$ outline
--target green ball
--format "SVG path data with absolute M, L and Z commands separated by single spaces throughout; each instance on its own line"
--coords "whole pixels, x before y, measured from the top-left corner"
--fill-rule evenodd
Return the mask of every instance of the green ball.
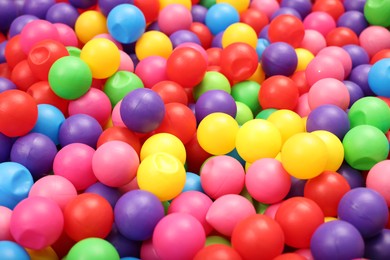
M 382 132 L 386 133 L 390 128 L 390 109 L 386 102 L 376 97 L 365 97 L 356 101 L 351 107 L 348 113 L 350 123 L 350 127 L 352 128 L 359 125 L 371 125 L 379 128 Z
M 253 119 L 253 114 L 250 108 L 245 104 L 241 102 L 236 101 L 237 111 L 235 119 L 239 125 L 243 125 L 246 122 Z
M 255 118 L 258 119 L 264 119 L 264 120 L 268 119 L 268 118 L 273 112 L 277 111 L 277 109 L 271 108 L 267 109 L 261 111 L 257 114 Z
M 61 58 L 54 62 L 50 69 L 48 77 L 49 84 L 54 93 L 60 97 L 65 99 L 72 100 L 76 99 L 80 97 L 86 93 L 90 89 L 92 82 L 92 73 L 88 65 L 84 61 L 77 57 L 71 56 L 66 56 Z
M 96 260 L 119 260 L 120 256 L 114 246 L 107 241 L 103 239 L 99 238 L 86 238 L 76 243 L 70 250 L 67 256 L 66 255 L 66 260 L 87 260 L 91 259 Z
M 216 244 L 220 244 L 224 245 L 231 246 L 230 241 L 227 239 L 223 237 L 219 236 L 209 236 L 206 238 L 205 245 L 206 246 L 208 246 Z
M 66 48 L 70 56 L 79 57 L 80 57 L 81 49 L 80 49 L 76 47 L 71 46 L 67 46 Z
M 193 92 L 193 94 L 195 101 L 204 93 L 207 91 L 212 90 L 221 90 L 225 91 L 230 94 L 231 92 L 231 88 L 229 80 L 221 73 L 213 71 L 208 71 L 205 75 L 203 79 L 198 85 L 194 87 Z
M 253 114 L 258 114 L 261 109 L 261 107 L 259 103 L 258 96 L 260 89 L 260 84 L 254 81 L 243 81 L 234 85 L 231 89 L 231 94 L 235 100 L 243 103 L 247 105 L 251 110 Z
M 207 8 L 209 8 L 214 5 L 216 4 L 216 0 L 201 0 L 199 4 Z
M 379 129 L 373 126 L 369 125 L 359 125 L 349 130 L 345 136 L 344 135 L 343 144 L 345 156 L 345 161 L 352 167 L 359 170 L 369 170 L 376 164 L 381 161 L 386 159 L 388 155 L 389 149 L 389 143 L 384 133 Z
M 110 77 L 107 80 L 104 86 L 103 90 L 109 98 L 113 108 L 119 102 L 129 93 L 134 90 L 140 88 L 144 88 L 144 85 L 141 79 L 135 74 L 131 72 L 127 71 L 118 71 Z
M 369 24 L 374 25 L 376 25 L 384 27 L 389 27 L 390 25 L 390 1 L 386 0 L 367 0 L 364 6 L 364 15 Z

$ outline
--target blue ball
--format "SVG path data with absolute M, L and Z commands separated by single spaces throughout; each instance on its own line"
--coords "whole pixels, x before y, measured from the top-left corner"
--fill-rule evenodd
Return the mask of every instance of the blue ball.
M 31 258 L 30 257 L 26 250 L 21 246 L 14 242 L 3 240 L 5 241 L 0 241 L 0 259 L 5 260 L 16 260 L 14 259 L 21 260 L 28 260 Z
M 59 143 L 59 131 L 62 124 L 65 120 L 63 113 L 59 109 L 52 105 L 46 104 L 38 104 L 38 118 L 34 127 L 31 131 L 35 133 L 40 133 L 49 137 L 57 146 Z
M 182 191 L 182 192 L 191 191 L 198 191 L 204 193 L 201 183 L 200 176 L 197 174 L 191 172 L 187 172 L 186 175 L 186 180 L 185 185 Z
M 33 183 L 33 179 L 31 174 L 27 168 L 22 165 L 18 163 L 12 162 L 5 162 L 0 164 L 0 171 L 1 175 L 0 182 L 0 206 L 4 206 L 13 209 L 19 202 L 28 197 L 29 192 Z M 1 255 L 1 249 L 0 252 Z
M 210 30 L 213 35 L 217 35 L 219 33 L 223 31 L 230 25 L 236 23 L 240 21 L 240 17 L 238 11 L 232 6 L 228 4 L 223 3 L 219 3 L 212 6 L 208 11 L 205 18 L 205 23 L 206 25 Z
M 144 16 L 141 10 L 135 6 L 130 4 L 121 4 L 112 9 L 108 15 L 107 20 L 107 24 L 108 30 L 114 39 L 122 43 L 126 44 L 136 42 L 142 35 L 145 31 L 146 27 L 146 21 Z
M 389 72 L 390 68 L 390 58 L 386 58 L 380 60 L 373 64 L 368 74 L 368 83 L 371 90 L 378 96 L 390 97 L 390 87 L 389 89 L 390 81 L 390 76 Z
M 261 61 L 262 55 L 264 51 L 270 44 L 270 43 L 267 39 L 261 38 L 259 38 L 257 42 L 256 49 L 256 50 L 258 57 L 259 62 Z

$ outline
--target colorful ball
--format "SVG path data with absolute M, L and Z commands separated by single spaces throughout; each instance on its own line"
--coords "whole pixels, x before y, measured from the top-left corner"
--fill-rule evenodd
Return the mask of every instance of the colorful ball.
M 194 260 L 201 260 L 203 259 L 210 260 L 218 258 L 225 259 L 233 260 L 237 260 L 242 259 L 238 252 L 229 246 L 220 244 L 215 244 L 217 245 L 213 245 L 207 246 L 203 248 L 195 255 Z
M 12 241 L 2 240 L 4 241 L 0 241 L 0 257 L 3 259 L 11 260 L 12 259 L 29 260 L 31 258 L 26 250 L 26 249 L 17 243 Z
M 5 240 L 12 241 L 13 239 L 10 232 L 10 223 L 12 214 L 12 210 L 4 206 L 0 206 L 0 213 L 2 216 L 2 221 L 0 224 L 0 238 L 3 242 Z
M 387 75 L 386 71 L 389 69 L 390 65 L 390 58 L 386 58 L 381 60 L 380 60 L 373 64 L 368 74 L 368 83 L 370 88 L 375 94 L 379 96 L 390 97 L 390 93 L 387 89 L 386 87 L 390 81 L 390 79 Z
M 140 153 L 140 157 L 141 161 L 150 155 L 160 152 L 167 153 L 174 156 L 181 161 L 184 166 L 186 159 L 186 152 L 185 148 L 183 144 L 179 138 L 169 133 L 157 133 L 147 139 L 143 144 Z
M 364 8 L 364 16 L 371 25 L 375 25 L 379 26 L 386 27 L 390 26 L 389 20 L 390 4 L 386 2 L 382 2 L 378 3 L 378 2 L 371 0 L 369 0 L 365 3 Z
M 282 138 L 282 143 L 284 143 L 289 138 L 294 135 L 298 133 L 304 132 L 304 125 L 301 117 L 296 113 L 290 110 L 285 109 L 281 109 L 281 110 L 276 111 L 270 115 L 266 120 L 274 124 L 279 130 L 281 134 Z
M 352 68 L 354 68 L 359 65 L 366 64 L 368 64 L 370 60 L 368 55 L 364 48 L 363 48 L 358 45 L 350 44 L 342 47 L 349 55 L 352 61 Z
M 305 34 L 300 46 L 300 47 L 308 50 L 315 55 L 321 50 L 327 46 L 326 40 L 324 36 L 319 32 L 317 30 L 311 29 L 305 29 Z
M 195 101 L 199 99 L 199 97 L 208 91 L 213 90 L 222 90 L 230 94 L 231 92 L 231 88 L 230 83 L 226 76 L 223 74 L 219 72 L 215 71 L 207 71 L 204 76 L 201 82 L 193 88 L 193 94 Z
M 25 54 L 28 54 L 34 45 L 39 42 L 43 40 L 49 39 L 59 41 L 59 34 L 56 28 L 53 24 L 49 22 L 44 20 L 39 19 L 29 22 L 31 23 L 26 24 L 20 33 L 20 39 L 21 47 Z
M 379 26 L 375 26 L 373 25 L 368 27 L 361 32 L 359 36 L 359 40 L 360 46 L 364 48 L 367 52 L 370 57 L 372 57 L 378 52 L 384 49 L 386 49 L 390 48 L 390 33 L 386 28 Z M 376 39 L 375 43 L 369 40 L 372 39 L 374 38 Z
M 238 11 L 231 5 L 227 3 L 216 3 L 211 7 L 209 8 L 206 14 L 205 21 L 205 23 L 210 30 L 213 35 L 217 35 L 217 34 L 222 32 L 231 25 L 235 23 L 239 22 L 240 19 Z
M 303 39 L 305 31 L 304 25 L 300 19 L 292 15 L 287 14 L 283 14 L 276 17 L 271 21 L 268 33 L 269 38 L 271 42 L 285 42 L 289 44 L 295 48 L 299 47 Z
M 344 68 L 342 64 L 339 60 L 329 56 L 325 55 L 321 56 L 316 56 L 308 65 L 305 71 L 307 82 L 311 87 L 315 83 L 321 79 L 330 78 L 336 79 L 340 81 L 344 80 L 345 76 Z
M 231 94 L 235 101 L 241 102 L 247 105 L 251 110 L 253 114 L 257 114 L 260 110 L 260 106 L 259 101 L 257 97 L 260 90 L 260 84 L 254 81 L 248 81 L 250 80 L 246 81 L 239 82 L 233 85 L 231 89 Z
M 286 76 L 280 75 L 277 75 L 267 78 L 261 85 L 260 91 L 258 93 L 258 97 L 260 105 L 264 109 L 272 108 L 279 109 L 286 109 L 293 110 L 297 106 L 299 97 L 299 92 L 298 88 L 296 84 L 293 80 Z
M 161 32 L 157 31 L 148 31 L 143 34 L 137 41 L 135 47 L 135 52 L 138 59 L 142 60 L 147 57 L 152 56 L 160 56 L 164 58 L 168 58 L 171 53 L 173 48 L 172 43 L 167 35 Z M 155 47 L 158 46 L 158 48 Z
M 80 14 L 75 23 L 75 30 L 77 37 L 82 43 L 86 43 L 94 37 L 99 34 L 108 33 L 108 30 L 106 25 L 107 21 L 106 17 L 100 12 L 93 10 L 89 10 Z
M 307 15 L 303 21 L 303 22 L 305 29 L 314 30 L 318 31 L 319 32 L 325 37 L 332 29 L 336 28 L 336 22 L 334 18 L 329 14 L 327 12 L 321 11 L 314 11 Z
M 237 22 L 230 25 L 224 30 L 222 37 L 222 47 L 225 48 L 234 43 L 245 43 L 252 47 L 252 48 L 256 48 L 258 39 L 257 35 L 254 29 L 250 26 L 246 24 L 241 22 Z
M 184 6 L 180 4 L 171 4 L 164 7 L 161 6 L 161 9 L 158 15 L 158 25 L 161 31 L 167 35 L 170 35 L 175 32 L 179 30 L 184 30 L 189 29 L 192 22 L 192 16 L 190 10 Z
M 98 260 L 110 259 L 115 260 L 119 260 L 120 256 L 114 246 L 105 240 L 100 238 L 90 237 L 92 238 L 87 238 L 82 240 L 78 242 L 71 248 L 66 257 L 69 260 L 78 260 L 81 258 L 92 258 Z
M 308 99 L 309 105 L 312 110 L 322 105 L 335 105 L 339 107 L 344 110 L 345 110 L 349 107 L 350 99 L 349 91 L 343 82 L 336 79 L 330 78 L 324 78 L 315 82 L 311 87 L 308 93 Z
M 135 70 L 135 74 L 141 79 L 143 83 L 146 88 L 151 88 L 156 84 L 162 81 L 167 80 L 167 76 L 166 71 L 167 61 L 164 57 L 156 56 L 149 56 L 139 61 L 137 65 Z
M 389 180 L 388 180 L 386 175 L 387 167 L 389 167 L 389 160 L 384 160 L 380 162 L 379 162 L 372 167 L 368 173 L 366 181 L 366 187 L 374 190 L 381 194 L 381 195 L 386 201 L 388 206 L 389 204 L 390 206 L 390 198 L 387 193 L 388 188 L 390 184 Z
M 101 196 L 107 200 L 111 206 L 113 208 L 114 208 L 116 203 L 120 197 L 121 195 L 121 193 L 119 189 L 110 187 L 103 184 L 99 182 L 96 182 L 87 188 L 84 192 L 85 193 L 93 193 Z
M 45 15 L 46 20 L 54 24 L 55 23 L 59 23 L 64 24 L 74 29 L 75 23 L 79 15 L 78 11 L 75 7 L 68 3 L 57 3 L 53 5 L 47 10 L 46 17 Z
M 343 162 L 344 158 L 344 148 L 341 141 L 337 136 L 332 133 L 328 131 L 322 130 L 318 130 L 311 132 L 311 133 L 316 135 L 322 139 L 322 140 L 325 144 L 328 152 L 328 159 L 327 163 L 325 167 L 325 170 L 330 171 L 337 171 L 340 167 Z
M 296 53 L 293 47 L 287 43 L 283 42 L 274 42 L 265 48 L 262 54 L 261 63 L 262 61 L 262 67 L 264 71 L 267 76 L 271 76 L 280 75 L 289 76 L 293 74 L 297 67 L 298 62 L 298 58 Z
M 53 141 L 55 145 L 59 145 L 59 130 L 61 126 L 65 119 L 64 115 L 59 109 L 52 105 L 46 104 L 39 104 L 38 107 L 38 118 L 33 129 L 30 131 L 33 133 L 39 133 L 44 135 L 48 137 Z
M 167 81 L 161 81 L 154 85 L 151 89 L 161 96 L 160 97 L 164 100 L 164 104 L 173 103 L 180 103 L 186 105 L 188 104 L 188 99 L 187 94 L 184 89 L 178 83 L 171 81 L 165 80 Z
M 369 258 L 386 258 L 390 256 L 389 245 L 389 238 L 390 236 L 389 229 L 383 229 L 379 234 L 365 241 L 365 256 Z
M 361 171 L 355 169 L 350 166 L 345 162 L 343 162 L 343 163 L 337 171 L 340 174 L 347 180 L 351 188 L 352 189 L 365 186 L 365 179 L 364 179 Z

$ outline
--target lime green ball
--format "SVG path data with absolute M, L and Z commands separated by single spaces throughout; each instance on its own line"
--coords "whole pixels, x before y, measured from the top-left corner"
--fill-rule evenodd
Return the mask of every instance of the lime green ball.
M 365 97 L 358 100 L 352 105 L 348 113 L 350 123 L 350 127 L 352 128 L 359 125 L 370 125 L 374 126 L 378 128 L 385 133 L 389 130 L 390 126 L 390 109 L 386 102 L 379 98 L 369 96 L 371 97 Z
M 214 5 L 216 4 L 216 0 L 201 0 L 199 4 L 207 8 L 209 8 Z
M 170 202 L 168 201 L 163 201 L 162 204 L 164 208 L 165 215 L 169 214 L 168 213 L 168 211 L 170 204 Z
M 270 115 L 274 112 L 278 110 L 277 109 L 271 108 L 267 109 L 261 111 L 257 114 L 255 118 L 258 119 L 262 119 L 267 120 Z
M 79 57 L 80 57 L 81 49 L 80 49 L 76 47 L 71 46 L 67 46 L 66 48 L 70 56 Z
M 231 92 L 231 88 L 229 80 L 221 73 L 213 71 L 208 71 L 205 75 L 203 79 L 198 85 L 194 87 L 193 92 L 194 99 L 197 100 L 200 96 L 201 95 L 207 91 L 212 90 L 221 90 L 225 91 L 230 94 Z
M 127 71 L 119 71 L 109 77 L 104 86 L 103 90 L 109 98 L 113 107 L 129 93 L 133 90 L 144 87 L 142 80 L 135 74 L 131 72 Z
M 65 56 L 55 61 L 50 69 L 48 77 L 49 85 L 56 95 L 62 98 L 69 100 L 73 100 L 78 98 L 85 94 L 90 88 L 92 83 L 92 75 L 91 71 L 89 67 L 84 61 L 77 57 L 71 56 Z
M 389 27 L 390 25 L 390 1 L 386 0 L 367 0 L 364 6 L 364 15 L 367 21 L 372 25 L 376 25 L 384 27 Z
M 120 256 L 114 246 L 107 241 L 103 239 L 99 238 L 87 238 L 80 241 L 75 244 L 70 250 L 67 256 L 66 255 L 66 260 L 87 260 L 91 259 L 96 260 L 119 260 Z
M 237 111 L 236 116 L 235 118 L 239 125 L 243 125 L 246 122 L 253 119 L 253 114 L 250 108 L 245 104 L 241 102 L 237 102 L 236 100 Z
M 259 103 L 258 96 L 260 89 L 260 84 L 254 81 L 242 81 L 232 86 L 231 90 L 231 94 L 235 100 L 243 103 L 247 105 L 251 110 L 253 114 L 258 114 L 261 108 Z
M 208 236 L 206 239 L 205 246 L 208 246 L 216 244 L 220 244 L 229 246 L 231 245 L 229 240 L 223 237 L 219 236 Z
M 345 156 L 345 161 L 352 167 L 359 170 L 369 170 L 377 163 L 387 158 L 389 150 L 389 144 L 387 139 L 384 133 L 379 129 L 373 126 L 369 125 L 359 125 L 349 130 L 345 136 L 342 143 L 344 148 Z

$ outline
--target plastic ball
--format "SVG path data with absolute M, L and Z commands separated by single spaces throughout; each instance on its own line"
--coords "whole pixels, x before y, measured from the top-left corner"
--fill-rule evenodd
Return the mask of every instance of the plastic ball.
M 196 35 L 200 42 L 200 44 L 203 48 L 207 49 L 211 47 L 211 43 L 213 38 L 213 36 L 210 31 L 208 27 L 204 24 L 199 22 L 193 22 L 190 27 L 189 30 L 190 31 Z
M 59 175 L 66 178 L 74 185 L 77 190 L 83 190 L 85 189 L 97 181 L 96 177 L 93 173 L 92 164 L 92 160 L 95 150 L 89 146 L 84 144 L 78 143 L 74 143 L 66 146 L 61 149 L 57 154 L 54 160 L 53 166 L 53 170 L 55 175 Z
M 276 0 L 268 0 L 264 1 L 260 0 L 255 0 L 251 2 L 250 7 L 250 8 L 254 8 L 261 11 L 265 12 L 267 14 L 268 18 L 271 18 L 272 14 L 279 9 L 280 6 L 278 1 Z
M 325 55 L 331 57 L 332 57 L 340 61 L 343 66 L 344 70 L 344 74 L 346 78 L 350 73 L 352 68 L 352 60 L 348 52 L 344 49 L 340 47 L 336 46 L 329 46 L 319 51 L 317 55 Z
M 193 191 L 199 191 L 203 193 L 204 193 L 204 191 L 201 184 L 201 180 L 199 175 L 195 173 L 187 171 L 186 174 L 186 180 L 185 185 L 182 192 Z
M 51 246 L 50 246 L 40 250 L 34 250 L 26 248 L 26 250 L 29 255 L 31 259 L 35 259 L 40 258 L 43 260 L 48 260 L 50 259 L 57 260 L 59 259 L 57 254 Z
M 109 33 L 106 25 L 107 21 L 106 17 L 101 13 L 97 11 L 92 10 L 88 10 L 79 15 L 75 23 L 75 31 L 78 38 L 81 42 L 85 44 L 95 36 L 104 33 Z
M 351 188 L 352 189 L 365 186 L 365 179 L 364 179 L 362 174 L 360 171 L 353 168 L 346 163 L 344 162 L 337 171 L 340 174 L 347 180 Z
M 184 6 L 180 4 L 172 4 L 162 8 L 158 15 L 158 25 L 161 31 L 167 35 L 170 35 L 175 32 L 179 30 L 184 30 L 189 28 L 192 22 L 192 16 L 190 10 Z
M 328 153 L 328 159 L 327 163 L 325 167 L 325 170 L 330 171 L 337 171 L 343 162 L 344 158 L 344 148 L 341 141 L 337 136 L 332 133 L 328 131 L 322 130 L 318 130 L 311 132 L 311 133 L 316 135 L 321 138 L 324 143 L 325 143 Z
M 62 23 L 55 23 L 54 26 L 56 27 L 59 34 L 59 40 L 63 45 L 67 46 L 68 52 L 70 47 L 74 47 L 78 46 L 78 40 L 76 34 L 72 28 L 72 27 Z
M 351 59 L 352 63 L 352 68 L 354 68 L 358 66 L 358 65 L 367 64 L 369 63 L 369 57 L 365 49 L 357 45 L 351 44 L 347 45 L 345 45 L 342 47 L 349 55 Z
M 226 245 L 218 244 L 214 245 L 207 246 L 202 249 L 195 255 L 194 260 L 200 260 L 204 259 L 205 260 L 220 259 L 237 260 L 242 259 L 240 255 L 232 248 Z
M 35 77 L 31 69 L 28 64 L 27 60 L 22 60 L 24 61 L 19 62 L 12 71 L 11 73 L 11 77 L 10 79 L 14 82 L 18 89 L 25 91 L 32 85 L 38 81 L 38 78 Z
M 178 84 L 172 81 L 161 81 L 154 85 L 153 85 L 151 89 L 161 96 L 160 97 L 164 100 L 164 104 L 173 103 L 180 103 L 186 105 L 188 104 L 188 99 L 187 94 L 186 94 L 184 89 Z
M 168 133 L 158 133 L 148 138 L 143 144 L 141 149 L 140 156 L 141 161 L 150 155 L 155 153 L 162 152 L 170 154 L 176 157 L 184 164 L 186 160 L 186 153 L 185 148 L 183 144 L 180 139 L 173 135 Z
M 269 23 L 269 20 L 266 14 L 263 12 L 253 8 L 249 8 L 244 11 L 240 13 L 240 21 L 249 25 L 254 29 L 257 35 L 258 35 L 263 28 Z
M 367 52 L 370 57 L 374 56 L 377 52 L 381 51 L 381 50 L 390 48 L 390 33 L 386 28 L 379 26 L 370 26 L 363 30 L 359 36 L 359 38 L 360 46 L 364 48 Z M 374 43 L 369 40 L 373 38 L 377 39 Z
M 304 18 L 310 13 L 312 8 L 312 4 L 311 1 L 307 0 L 283 0 L 280 2 L 280 6 L 283 7 L 289 7 L 295 10 Z
M 309 51 L 305 49 L 301 48 L 296 48 L 295 50 L 297 55 L 298 61 L 296 71 L 304 71 L 312 59 L 314 59 L 314 55 Z
M 280 15 L 271 21 L 268 33 L 271 42 L 285 42 L 289 44 L 296 49 L 300 45 L 302 41 L 304 36 L 305 30 L 304 26 L 301 20 L 292 15 Z
M 370 88 L 375 94 L 379 96 L 390 97 L 390 93 L 385 87 L 389 81 L 390 80 L 387 75 L 386 72 L 390 65 L 390 58 L 384 58 L 374 63 L 370 70 L 368 74 L 368 83 Z
M 10 223 L 12 215 L 12 210 L 4 206 L 0 206 L 0 213 L 2 216 L 2 221 L 0 225 L 0 238 L 2 241 L 7 240 L 12 241 L 13 239 L 10 232 Z
M 20 15 L 20 16 L 14 19 L 10 25 L 8 33 L 10 38 L 15 36 L 16 35 L 20 34 L 25 25 L 30 22 L 36 20 L 40 19 L 34 15 L 26 14 L 23 15 Z
M 51 23 L 47 21 L 38 19 L 31 22 L 25 25 L 20 34 L 21 46 L 24 53 L 28 54 L 32 47 L 37 43 L 43 40 L 49 39 L 59 41 L 59 34 L 55 26 Z
M 284 143 L 289 138 L 294 135 L 298 133 L 304 132 L 304 125 L 301 117 L 296 113 L 292 111 L 286 109 L 283 109 L 276 111 L 270 115 L 266 120 L 274 124 L 279 130 L 281 134 L 282 138 L 282 143 Z
M 150 88 L 161 81 L 167 80 L 167 76 L 166 71 L 167 61 L 165 58 L 158 56 L 150 56 L 141 60 L 136 67 L 135 72 L 136 75 L 141 79 L 143 83 L 146 88 Z
M 196 116 L 197 121 L 200 122 L 208 115 L 212 113 L 221 112 L 225 113 L 233 117 L 236 117 L 237 108 L 236 104 L 232 96 L 228 93 L 222 90 L 210 90 L 202 94 L 197 101 L 195 106 Z
M 186 213 L 172 213 L 163 218 L 156 226 L 153 235 L 153 245 L 155 248 L 157 255 L 163 259 L 192 259 L 196 254 L 204 245 L 206 237 L 203 227 L 199 221 L 194 217 Z M 171 250 L 173 246 L 179 246 L 176 251 Z
M 1 10 L 1 15 L 3 18 L 3 19 L 0 24 L 0 30 L 3 31 L 8 31 L 9 27 L 15 18 L 17 18 L 19 9 L 19 5 L 15 2 L 11 1 L 3 1 L 1 2 L 1 6 L 2 12 Z M 22 4 L 24 5 L 24 1 Z
M 231 94 L 235 101 L 242 102 L 248 106 L 251 110 L 253 114 L 257 114 L 258 113 L 260 109 L 260 105 L 257 97 L 260 90 L 260 84 L 254 81 L 242 81 L 232 86 L 231 90 Z
M 300 47 L 305 49 L 309 51 L 315 55 L 321 50 L 327 46 L 326 40 L 324 36 L 321 33 L 314 29 L 305 29 L 305 33 L 301 43 Z
M 252 48 L 256 48 L 258 38 L 256 33 L 254 29 L 250 26 L 246 24 L 241 22 L 237 22 L 230 25 L 224 30 L 222 37 L 222 47 L 225 48 L 232 44 L 237 43 L 245 43 L 252 47 Z
M 353 82 L 348 80 L 343 81 L 349 92 L 350 98 L 349 108 L 357 101 L 362 98 L 364 97 L 364 95 L 363 91 L 360 87 L 360 86 Z
M 264 109 L 272 108 L 279 109 L 288 109 L 293 110 L 296 106 L 298 102 L 299 95 L 299 91 L 297 86 L 294 81 L 287 77 L 282 75 L 276 75 L 268 78 L 262 83 L 258 95 L 260 106 Z
M 318 0 L 313 4 L 312 9 L 312 11 L 321 11 L 325 12 L 329 14 L 337 21 L 341 14 L 342 15 L 343 14 L 345 10 L 343 5 L 344 4 L 340 2 L 335 0 Z
M 366 181 L 366 187 L 376 191 L 386 200 L 388 206 L 389 204 L 390 206 L 390 198 L 387 193 L 387 190 L 390 184 L 386 177 L 386 171 L 389 164 L 389 160 L 386 160 L 379 162 L 372 167 L 368 173 Z
M 309 14 L 304 18 L 303 22 L 305 29 L 314 30 L 321 33 L 324 37 L 332 30 L 337 27 L 336 26 L 336 22 L 332 16 L 326 12 L 322 11 L 314 11 Z
M 8 260 L 17 259 L 24 260 L 28 260 L 31 258 L 26 250 L 26 249 L 17 243 L 12 241 L 3 240 L 1 241 L 0 242 L 0 257 L 3 259 Z
M 289 174 L 297 178 L 302 179 L 310 179 L 316 177 L 324 171 L 328 160 L 328 153 L 327 148 L 325 144 L 322 139 L 315 135 L 310 133 L 298 133 L 288 139 L 284 144 L 281 150 L 281 155 L 283 167 L 286 169 Z
M 253 119 L 254 119 L 253 113 L 247 105 L 241 102 L 236 101 L 237 111 L 236 117 L 235 118 L 239 125 L 242 125 L 247 122 Z
M 350 29 L 356 33 L 356 35 L 359 35 L 367 26 L 368 28 L 368 23 L 363 13 L 362 13 L 358 11 L 349 11 L 342 14 L 337 21 L 337 26 L 340 27 L 345 27 Z
M 348 259 L 355 259 L 363 257 L 364 253 L 364 241 L 358 230 L 354 226 L 347 222 L 342 220 L 335 220 L 322 224 L 314 233 L 310 245 L 311 251 L 315 259 L 331 259 L 336 257 L 342 257 Z M 339 246 L 343 247 L 342 251 L 339 250 Z M 335 243 L 335 239 L 337 239 L 337 243 Z
M 344 80 L 345 76 L 344 67 L 340 61 L 332 57 L 323 55 L 324 56 L 318 56 L 311 61 L 308 65 L 305 72 L 306 74 L 307 83 L 311 86 L 318 81 L 322 79 L 329 78 L 336 79 L 340 81 Z
M 365 96 L 371 96 L 375 95 L 371 89 L 369 85 L 368 78 L 369 73 L 372 67 L 372 65 L 368 64 L 362 64 L 352 69 L 351 73 L 348 80 L 352 81 L 356 84 L 362 89 Z
M 343 82 L 336 79 L 330 78 L 324 78 L 315 82 L 310 89 L 308 93 L 308 99 L 309 105 L 312 110 L 320 106 L 325 105 L 335 105 L 339 107 L 344 110 L 345 110 L 349 107 L 350 99 L 349 91 Z
M 382 258 L 384 259 L 390 256 L 389 246 L 390 236 L 390 230 L 388 229 L 383 229 L 379 234 L 373 237 L 366 240 L 365 243 L 365 253 L 364 255 L 369 258 L 378 258 L 378 259 Z
M 292 8 L 288 7 L 282 7 L 280 8 L 272 14 L 271 19 L 271 21 L 275 19 L 279 16 L 285 15 L 289 15 L 294 17 L 298 19 L 302 24 L 302 18 L 299 12 Z
M 105 129 L 103 132 L 99 137 L 97 144 L 97 148 L 106 142 L 116 140 L 125 142 L 132 146 L 135 151 L 139 154 L 141 147 L 140 141 L 138 137 L 133 132 L 126 128 L 124 127 L 115 126 Z
M 232 24 L 239 22 L 239 14 L 237 10 L 231 5 L 227 3 L 217 3 L 210 8 L 209 8 L 205 18 L 205 23 L 210 30 L 213 35 L 217 35 L 218 33 L 223 32 L 226 28 Z
M 388 14 L 390 10 L 390 5 L 386 2 L 378 2 L 370 0 L 369 0 L 365 3 L 364 8 L 364 16 L 367 20 L 370 25 L 375 25 L 379 26 L 386 27 L 390 26 L 390 24 L 388 20 L 390 18 Z
M 173 48 L 172 43 L 168 36 L 162 32 L 156 31 L 148 31 L 143 34 L 137 41 L 135 47 L 135 52 L 138 59 L 141 60 L 147 57 L 152 56 L 160 56 L 164 58 L 168 58 L 171 53 Z M 158 46 L 158 48 L 155 47 Z
M 374 190 L 367 188 L 357 188 L 349 191 L 343 196 L 338 206 L 338 215 L 340 219 L 348 222 L 356 227 L 364 238 L 372 237 L 380 233 L 380 232 L 387 224 L 389 214 L 386 201 L 379 193 Z
M 0 116 L 2 119 L 0 122 L 0 132 L 7 136 L 12 137 L 21 136 L 26 134 L 33 129 L 38 117 L 38 110 L 37 105 L 35 101 L 31 96 L 24 92 L 20 90 L 8 90 L 0 93 Z
M 280 75 L 289 76 L 293 74 L 296 69 L 298 62 L 298 58 L 296 53 L 294 49 L 289 44 L 282 42 L 275 42 L 266 47 L 262 55 L 261 62 L 262 60 L 262 67 L 267 76 L 271 76 Z
M 65 24 L 73 28 L 74 28 L 77 19 L 79 15 L 79 14 L 76 8 L 71 5 L 67 3 L 57 3 L 53 5 L 47 10 L 47 12 L 45 18 L 48 21 L 52 23 L 60 23 Z
M 8 90 L 16 89 L 17 88 L 16 86 L 11 80 L 4 77 L 0 77 L 0 93 L 4 92 Z
M 180 45 L 186 43 L 194 43 L 199 45 L 201 44 L 200 40 L 196 34 L 191 31 L 186 29 L 181 29 L 183 30 L 178 30 L 172 33 L 169 37 L 172 43 L 174 49 L 175 49 Z
M 87 188 L 84 192 L 87 193 L 93 193 L 101 196 L 107 200 L 111 206 L 113 208 L 114 208 L 116 203 L 120 197 L 121 195 L 121 191 L 120 193 L 119 189 L 107 186 L 99 182 L 96 182 Z
M 227 79 L 225 75 L 219 72 L 215 71 L 207 71 L 204 76 L 201 82 L 193 88 L 193 95 L 195 100 L 198 100 L 200 96 L 207 92 L 211 90 L 220 90 L 224 91 L 229 94 L 231 93 L 231 88 L 229 80 Z
M 1 133 L 0 134 L 0 163 L 9 161 L 10 157 L 10 154 L 13 143 L 14 140 L 8 137 Z
M 82 240 L 75 244 L 70 250 L 66 257 L 69 260 L 78 260 L 81 258 L 92 258 L 98 260 L 110 259 L 115 260 L 119 260 L 120 256 L 114 246 L 107 241 L 103 239 L 94 237 L 90 237 Z
M 118 70 L 119 71 L 125 71 L 134 72 L 134 63 L 132 59 L 128 54 L 121 50 L 119 50 L 120 54 L 120 64 Z
M 337 27 L 330 31 L 326 36 L 326 41 L 328 46 L 337 46 L 341 47 L 346 45 L 353 44 L 358 45 L 359 41 L 358 37 L 354 31 L 349 28 L 345 27 Z

